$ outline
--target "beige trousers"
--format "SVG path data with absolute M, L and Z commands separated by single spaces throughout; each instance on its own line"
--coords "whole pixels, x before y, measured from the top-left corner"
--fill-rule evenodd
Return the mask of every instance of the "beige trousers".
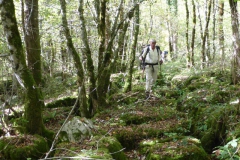
M 157 80 L 157 76 L 159 69 L 159 65 L 147 65 L 145 66 L 146 80 L 146 89 L 145 87 L 146 92 L 150 92 L 152 88 L 152 87 L 156 81 Z

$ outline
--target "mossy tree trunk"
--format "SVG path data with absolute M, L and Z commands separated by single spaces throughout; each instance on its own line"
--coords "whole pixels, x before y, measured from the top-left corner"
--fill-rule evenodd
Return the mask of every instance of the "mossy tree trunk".
M 95 1 L 95 6 L 97 15 L 96 15 L 98 26 L 97 25 L 98 35 L 99 46 L 98 51 L 98 75 L 99 77 L 102 67 L 101 67 L 103 60 L 103 58 L 105 50 L 105 42 L 106 26 L 105 18 L 106 16 L 106 5 L 107 1 L 105 0 L 101 0 L 99 1 Z
M 131 43 L 130 59 L 129 65 L 127 71 L 127 78 L 125 82 L 124 88 L 124 92 L 127 92 L 132 90 L 132 80 L 133 70 L 135 58 L 137 45 L 139 30 L 139 21 L 140 23 L 139 16 L 139 5 L 137 5 L 135 10 L 134 13 L 135 22 L 133 23 L 136 24 L 132 27 L 134 27 L 133 31 L 134 29 L 134 34 L 132 44 Z
M 106 8 L 107 10 L 106 5 L 107 1 L 106 0 L 102 0 L 100 6 L 100 14 L 98 22 L 98 33 L 100 45 L 99 48 L 99 56 L 98 61 L 99 59 L 98 66 L 98 79 L 97 83 L 98 89 L 97 87 L 98 102 L 100 107 L 103 107 L 107 105 L 106 101 L 106 97 L 110 80 L 110 76 L 112 72 L 112 68 L 110 68 L 111 61 L 113 52 L 112 53 L 113 42 L 115 38 L 117 31 L 116 29 L 117 25 L 117 20 L 119 16 L 119 9 L 117 14 L 116 15 L 114 23 L 111 29 L 111 33 L 108 41 L 106 38 Z M 122 4 L 122 0 L 120 5 L 119 8 L 120 8 Z
M 239 83 L 240 79 L 240 73 L 239 75 L 240 69 L 240 43 L 239 26 L 238 14 L 237 7 L 237 1 L 233 0 L 229 0 L 229 2 L 231 10 L 231 15 L 232 29 L 233 43 L 233 52 L 232 69 L 232 82 L 235 84 Z
M 42 80 L 41 60 L 41 55 L 40 38 L 39 34 L 38 7 L 38 0 L 25 0 L 25 15 L 24 24 L 25 28 L 24 32 L 26 48 L 27 56 L 28 66 L 30 70 L 33 74 L 34 79 L 37 85 L 40 87 Z
M 195 65 L 195 61 L 194 57 L 195 55 L 194 50 L 195 46 L 195 42 L 196 28 L 196 11 L 195 0 L 192 0 L 193 14 L 193 23 L 192 32 L 191 47 L 191 61 L 190 59 L 191 63 L 191 66 L 194 66 Z
M 37 134 L 41 135 L 44 134 L 45 128 L 43 124 L 42 117 L 42 107 L 44 107 L 44 103 L 42 94 L 41 93 L 41 89 L 37 85 L 41 83 L 39 77 L 36 77 L 37 80 L 35 82 L 34 76 L 28 68 L 26 62 L 26 58 L 24 53 L 21 39 L 16 20 L 13 0 L 3 0 L 0 2 L 1 16 L 2 23 L 4 30 L 5 34 L 9 48 L 11 56 L 13 60 L 13 66 L 14 74 L 20 84 L 25 90 L 26 95 L 25 110 L 25 117 L 27 122 L 25 125 L 27 133 L 33 134 Z M 35 72 L 35 76 L 37 76 L 36 74 Z
M 98 72 L 98 80 L 97 84 L 98 88 L 98 101 L 100 106 L 102 107 L 106 106 L 106 96 L 108 89 L 108 88 L 110 81 L 110 76 L 112 72 L 111 64 L 112 62 L 113 54 L 112 50 L 114 42 L 114 40 L 120 28 L 124 23 L 125 21 L 131 19 L 129 18 L 133 16 L 134 11 L 139 4 L 145 0 L 141 0 L 133 5 L 129 11 L 129 12 L 126 13 L 124 17 L 124 20 L 119 23 L 116 23 L 119 21 L 117 21 L 120 14 L 120 9 L 123 2 L 124 1 L 121 1 L 121 5 L 119 6 L 117 14 L 115 18 L 115 20 L 111 29 L 111 32 L 110 39 L 107 44 L 105 48 L 104 56 L 102 58 L 101 62 L 98 67 L 99 67 Z
M 201 59 L 202 63 L 201 61 L 202 68 L 205 68 L 206 64 L 206 55 L 207 57 L 206 50 L 206 46 L 207 38 L 209 30 L 208 28 L 210 19 L 211 11 L 212 1 L 210 0 L 208 3 L 208 7 L 206 8 L 208 8 L 206 17 L 206 21 L 204 31 L 203 30 L 201 26 L 201 36 L 202 41 L 201 48 Z M 199 14 L 199 18 L 201 22 L 200 16 Z M 201 25 L 201 23 L 199 24 Z
M 189 32 L 188 34 L 189 30 L 189 13 L 188 4 L 187 0 L 185 0 L 185 4 L 186 14 L 186 31 L 185 35 L 186 39 L 186 43 L 187 57 L 187 67 L 189 68 L 191 67 L 190 63 L 191 65 L 191 56 L 190 52 L 189 39 Z
M 79 6 L 78 10 L 80 19 L 81 39 L 83 43 L 84 47 L 83 46 L 82 52 L 87 58 L 87 70 L 88 76 L 90 80 L 89 89 L 89 110 L 92 115 L 94 115 L 98 107 L 97 97 L 96 86 L 96 78 L 94 71 L 94 67 L 92 58 L 91 54 L 92 55 L 89 44 L 88 39 L 86 28 L 84 15 L 83 11 L 83 7 L 84 5 L 83 0 L 79 0 Z
M 65 0 L 60 0 L 61 8 L 62 12 L 62 26 L 64 30 L 65 38 L 66 36 L 68 52 L 73 56 L 74 64 L 77 70 L 77 81 L 78 85 L 81 90 L 80 94 L 79 95 L 79 108 L 80 114 L 82 117 L 86 117 L 89 118 L 90 116 L 89 110 L 88 109 L 86 93 L 84 78 L 85 79 L 83 68 L 80 57 L 75 48 L 73 44 L 69 29 L 66 14 L 66 4 Z
M 226 68 L 225 67 L 225 55 L 224 48 L 225 50 L 224 41 L 224 36 L 223 23 L 224 7 L 224 2 L 220 1 L 219 0 L 219 4 L 218 6 L 219 10 L 218 15 L 218 30 L 219 44 L 219 48 L 221 57 L 222 69 Z

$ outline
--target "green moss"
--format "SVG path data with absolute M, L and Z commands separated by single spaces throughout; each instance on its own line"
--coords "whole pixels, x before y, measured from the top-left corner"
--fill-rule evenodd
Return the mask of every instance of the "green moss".
M 76 101 L 76 97 L 67 97 L 60 99 L 47 104 L 46 107 L 49 108 L 55 108 L 65 106 L 73 106 Z
M 105 147 L 101 147 L 99 144 L 97 148 L 95 148 L 96 142 L 94 139 L 95 143 L 92 141 L 91 141 L 87 144 L 85 144 L 85 148 L 87 146 L 89 146 L 89 148 L 85 149 L 82 148 L 82 146 L 76 143 L 63 142 L 58 144 L 57 144 L 56 148 L 57 148 L 54 154 L 54 157 L 63 157 L 60 159 L 65 160 L 63 159 L 69 160 L 69 158 L 63 158 L 66 157 L 75 157 L 73 158 L 77 160 L 88 159 L 86 158 L 93 159 L 106 159 L 112 160 L 113 158 L 109 151 L 109 149 Z M 68 149 L 63 149 L 66 148 Z
M 61 157 L 67 156 L 71 156 L 77 158 L 77 157 L 81 157 L 97 159 L 111 159 L 122 160 L 126 160 L 126 157 L 123 151 L 124 151 L 123 147 L 121 145 L 117 140 L 116 138 L 112 137 L 108 137 L 94 136 L 86 145 L 85 143 L 86 150 L 82 149 L 78 144 L 74 143 L 65 142 L 57 144 L 56 148 L 68 148 L 68 150 L 56 150 L 56 151 L 54 155 L 56 157 L 62 156 Z
M 25 159 L 30 158 L 33 160 L 38 159 L 44 155 L 49 149 L 47 142 L 43 137 L 35 135 L 36 136 L 27 136 L 15 138 L 14 137 L 6 138 L 2 138 L 0 141 L 0 147 L 1 153 L 5 159 L 12 160 L 21 159 Z
M 141 143 L 140 147 L 141 149 L 141 155 L 147 155 L 145 160 L 208 160 L 209 158 L 207 154 L 203 149 L 200 144 L 201 144 L 200 141 L 194 138 L 188 137 L 181 137 L 181 135 L 178 139 L 176 136 L 176 140 L 169 140 L 169 142 L 163 142 L 165 143 L 159 142 L 162 140 L 149 140 L 147 141 L 148 143 L 145 141 Z
M 113 158 L 113 159 L 118 160 L 125 160 L 127 159 L 125 154 L 124 154 L 122 145 L 120 144 L 116 138 L 112 137 L 105 137 L 101 139 L 99 143 L 99 146 L 102 147 L 106 147 L 109 151 Z
M 125 113 L 127 114 L 123 114 L 121 117 L 122 120 L 125 121 L 126 125 L 135 124 L 140 124 L 145 123 L 150 120 L 154 118 L 156 118 L 151 116 L 152 115 L 146 116 L 144 116 L 132 113 Z
M 54 139 L 55 133 L 52 131 L 45 128 L 43 132 L 43 137 L 45 137 L 47 141 L 49 147 L 50 146 L 51 146 Z
M 118 129 L 120 130 L 116 131 L 116 135 L 115 135 L 118 140 L 122 145 L 123 146 L 127 149 L 125 150 L 130 150 L 136 148 L 138 144 L 138 143 L 142 138 L 143 140 L 143 137 L 142 132 L 135 131 L 131 129 Z M 145 134 L 144 138 L 146 136 Z

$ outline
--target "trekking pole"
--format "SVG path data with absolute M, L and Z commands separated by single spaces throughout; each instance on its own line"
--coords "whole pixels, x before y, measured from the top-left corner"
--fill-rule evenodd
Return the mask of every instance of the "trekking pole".
M 143 81 L 144 79 L 144 75 L 145 67 L 143 66 L 142 79 Z
M 162 71 L 161 66 L 162 64 L 160 62 L 160 78 L 162 78 Z
M 160 73 L 162 73 L 161 66 L 163 64 L 160 64 Z

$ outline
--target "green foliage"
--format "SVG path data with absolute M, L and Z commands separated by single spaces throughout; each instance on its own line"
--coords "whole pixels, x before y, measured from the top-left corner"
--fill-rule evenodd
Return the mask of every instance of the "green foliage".
M 51 111 L 53 112 L 48 112 L 43 115 L 43 121 L 46 122 L 54 118 L 55 117 L 57 112 L 55 111 Z
M 18 117 L 20 118 L 12 119 L 11 121 L 13 125 L 13 129 L 14 128 L 21 133 L 25 133 L 26 131 L 26 127 L 25 126 L 27 125 L 28 121 L 23 117 Z
M 216 151 L 214 151 L 218 153 L 217 158 L 218 158 L 222 160 L 227 160 L 225 159 L 232 160 L 238 160 L 240 159 L 239 148 L 240 147 L 239 142 L 239 137 L 238 139 L 234 139 L 226 144 L 227 145 L 216 147 L 219 149 Z

